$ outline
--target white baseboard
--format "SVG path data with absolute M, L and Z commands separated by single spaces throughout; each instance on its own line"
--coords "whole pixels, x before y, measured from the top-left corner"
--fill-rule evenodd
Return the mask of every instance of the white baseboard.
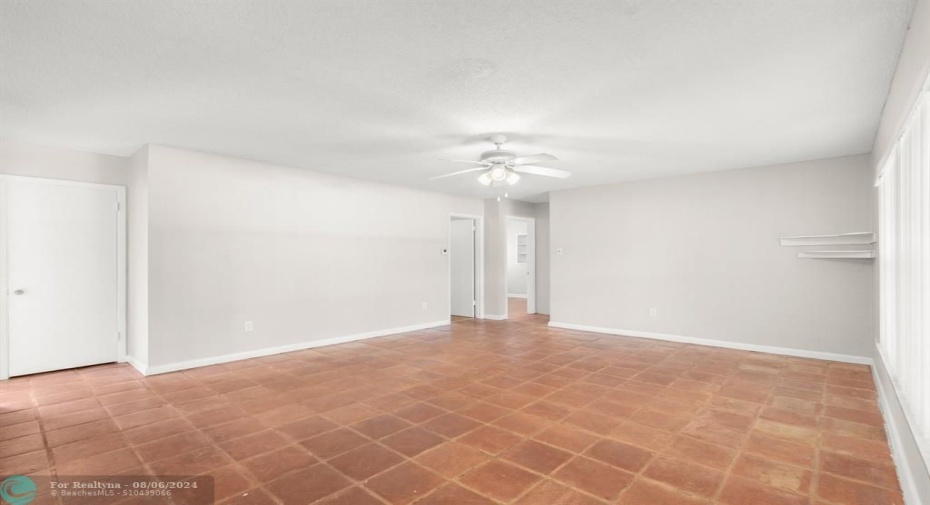
M 505 320 L 508 318 L 507 317 L 503 315 L 499 315 L 485 314 L 483 318 L 483 319 L 496 320 Z
M 325 346 L 397 334 L 444 326 L 451 324 L 451 320 L 441 320 L 427 323 L 374 331 L 326 339 L 309 341 L 281 346 L 265 348 L 181 362 L 152 366 L 143 366 L 144 371 L 130 361 L 132 365 L 145 375 L 153 375 L 249 359 Z
M 608 334 L 692 344 L 751 351 L 800 357 L 824 360 L 871 365 L 873 362 L 872 358 L 865 357 L 816 351 L 725 341 L 667 334 L 582 325 L 573 323 L 549 322 L 551 327 Z
M 921 469 L 914 469 L 908 460 L 901 425 L 909 429 L 910 423 L 902 409 L 902 416 L 897 415 L 898 409 L 892 408 L 890 401 L 896 401 L 899 405 L 898 396 L 890 377 L 888 382 L 892 382 L 891 390 L 886 386 L 886 382 L 879 375 L 879 366 L 887 375 L 887 368 L 884 363 L 884 359 L 879 348 L 876 354 L 876 360 L 881 362 L 872 366 L 873 381 L 876 385 L 879 407 L 880 407 L 889 444 L 906 505 L 918 505 L 922 503 L 914 471 L 926 471 L 927 467 L 926 462 Z M 919 448 L 915 449 L 920 452 Z
M 510 298 L 526 299 L 528 296 L 525 294 L 508 294 L 507 297 Z
M 148 375 L 147 370 L 148 366 L 135 358 L 135 357 L 127 355 L 124 360 L 143 375 Z

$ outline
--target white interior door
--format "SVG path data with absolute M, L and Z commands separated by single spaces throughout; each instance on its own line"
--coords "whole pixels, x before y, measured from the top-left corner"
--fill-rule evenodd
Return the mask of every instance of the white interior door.
M 451 280 L 451 314 L 456 316 L 475 317 L 476 304 L 475 289 L 475 221 L 471 219 L 453 219 L 450 223 L 450 258 Z
M 3 180 L 7 284 L 9 375 L 15 376 L 117 361 L 120 324 L 121 217 L 118 208 L 124 190 L 118 187 L 6 176 Z

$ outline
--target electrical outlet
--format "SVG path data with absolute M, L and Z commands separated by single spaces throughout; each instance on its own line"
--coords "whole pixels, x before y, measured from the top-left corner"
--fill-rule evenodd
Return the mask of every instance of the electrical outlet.
M 246 321 L 244 324 L 244 331 L 246 332 L 250 332 L 254 330 L 254 323 L 251 321 Z
M 651 315 L 649 316 L 656 317 L 657 315 L 657 308 L 650 308 L 649 314 Z
M 422 302 L 422 309 L 424 310 L 428 310 L 428 303 L 426 302 Z

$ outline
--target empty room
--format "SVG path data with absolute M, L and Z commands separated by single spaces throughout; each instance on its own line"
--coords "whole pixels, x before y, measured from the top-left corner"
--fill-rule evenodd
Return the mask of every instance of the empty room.
M 331 505 L 929 505 L 930 487 L 930 0 L 312 0 L 0 0 L 0 504 Z

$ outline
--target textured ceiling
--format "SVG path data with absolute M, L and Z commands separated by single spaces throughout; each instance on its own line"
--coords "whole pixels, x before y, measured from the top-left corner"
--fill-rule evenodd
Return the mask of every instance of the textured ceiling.
M 481 138 L 503 131 L 515 140 L 507 146 L 523 154 L 549 152 L 562 160 L 545 165 L 575 172 L 567 181 L 525 175 L 509 196 L 537 202 L 556 189 L 869 152 L 913 7 L 913 0 L 551 1 L 77 1 L 1 1 L 0 10 L 0 135 L 31 142 L 127 156 L 146 143 L 162 144 L 478 197 L 494 195 L 469 175 L 428 182 L 428 177 L 468 167 L 438 160 L 442 158 L 474 159 L 489 146 Z

